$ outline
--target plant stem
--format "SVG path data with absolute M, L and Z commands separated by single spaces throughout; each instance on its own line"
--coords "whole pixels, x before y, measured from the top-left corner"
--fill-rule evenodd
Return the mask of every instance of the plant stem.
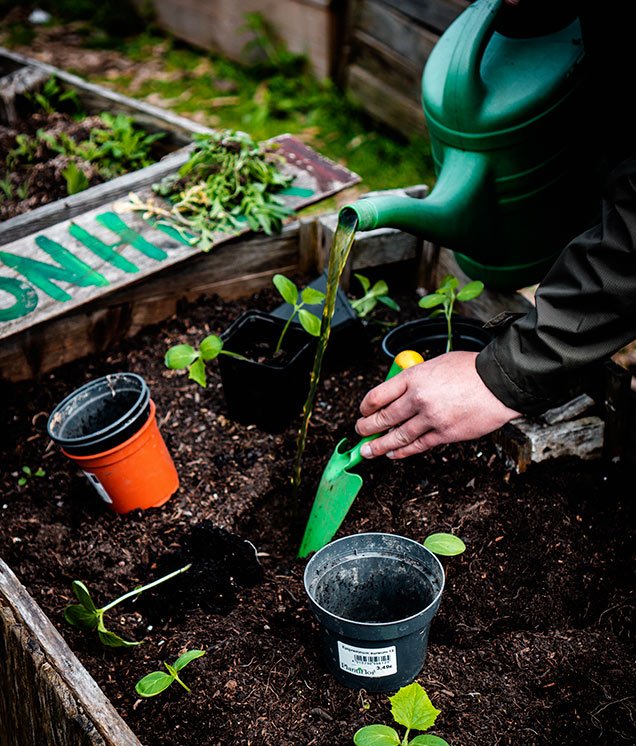
M 230 357 L 241 360 L 246 361 L 250 360 L 243 355 L 223 349 L 221 350 L 220 350 L 219 354 L 224 354 Z
M 132 590 L 121 596 L 99 610 L 104 613 L 125 600 L 129 598 L 134 597 L 145 591 L 166 581 L 188 570 L 192 566 L 189 564 L 184 567 L 177 570 L 144 586 Z
M 178 675 L 177 675 L 173 677 L 186 691 L 191 692 L 191 689 L 180 679 Z
M 280 350 L 284 337 L 292 321 L 298 312 L 300 306 L 294 306 L 294 310 L 283 328 L 279 338 L 275 349 L 274 354 L 277 354 Z

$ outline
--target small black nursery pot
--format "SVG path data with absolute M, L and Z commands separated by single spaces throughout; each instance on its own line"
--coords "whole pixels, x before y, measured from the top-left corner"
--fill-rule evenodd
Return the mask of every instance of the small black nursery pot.
M 447 344 L 447 324 L 445 318 L 422 318 L 407 322 L 396 327 L 385 336 L 382 343 L 383 352 L 392 360 L 402 350 L 411 349 L 420 353 L 425 360 L 445 353 Z M 492 340 L 493 336 L 490 330 L 484 328 L 482 322 L 472 318 L 460 316 L 454 316 L 452 322 L 452 350 L 479 352 Z
M 418 542 L 401 536 L 382 533 L 364 533 L 345 537 L 330 543 L 318 551 L 307 564 L 304 577 L 305 586 L 313 611 L 321 626 L 324 657 L 327 668 L 341 684 L 354 689 L 364 688 L 368 692 L 394 691 L 414 680 L 424 664 L 431 622 L 439 606 L 445 579 L 443 567 L 435 555 Z
M 316 346 L 316 339 L 308 335 L 302 328 L 292 325 L 286 332 L 282 350 L 277 356 L 273 353 L 286 320 L 256 310 L 246 312 L 236 319 L 221 336 L 225 350 L 245 356 L 246 360 L 219 354 L 218 361 L 229 417 L 243 424 L 254 424 L 267 432 L 279 432 L 300 414 L 309 389 L 309 382 Z

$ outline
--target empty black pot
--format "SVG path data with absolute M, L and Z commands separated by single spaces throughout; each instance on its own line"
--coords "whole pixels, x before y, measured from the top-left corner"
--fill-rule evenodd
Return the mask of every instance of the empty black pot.
M 316 346 L 316 338 L 310 336 L 302 328 L 291 325 L 286 333 L 283 345 L 285 356 L 280 362 L 271 357 L 286 320 L 256 310 L 246 312 L 236 319 L 221 336 L 226 350 L 243 355 L 248 360 L 241 360 L 222 354 L 217 358 L 229 417 L 243 424 L 256 424 L 260 429 L 270 432 L 279 432 L 300 414 L 309 389 L 309 382 Z M 259 361 L 261 354 L 265 359 Z

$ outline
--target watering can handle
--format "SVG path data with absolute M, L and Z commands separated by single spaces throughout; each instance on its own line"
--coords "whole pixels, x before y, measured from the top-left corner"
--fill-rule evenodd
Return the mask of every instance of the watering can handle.
M 444 102 L 450 112 L 457 106 L 464 110 L 478 111 L 485 95 L 485 88 L 480 72 L 482 57 L 494 31 L 495 21 L 503 0 L 478 0 L 461 14 L 466 20 L 450 61 L 444 91 Z
M 404 370 L 420 363 L 424 362 L 424 358 L 417 352 L 410 350 L 399 352 L 394 359 L 385 379 L 388 380 Z M 346 468 L 356 465 L 364 460 L 360 453 L 361 446 L 381 436 L 381 432 L 373 435 L 362 438 L 350 451 L 350 458 Z

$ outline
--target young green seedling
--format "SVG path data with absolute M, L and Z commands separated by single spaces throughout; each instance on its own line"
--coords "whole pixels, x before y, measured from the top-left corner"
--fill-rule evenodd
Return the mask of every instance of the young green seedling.
M 22 466 L 22 474 L 18 480 L 18 486 L 22 487 L 30 480 L 35 477 L 41 478 L 45 476 L 46 472 L 42 468 L 38 468 L 35 472 L 28 466 Z
M 164 582 L 188 570 L 192 566 L 189 564 L 184 567 L 141 587 L 135 588 L 101 608 L 97 608 L 85 584 L 78 580 L 73 581 L 71 585 L 73 592 L 80 603 L 67 606 L 64 612 L 64 618 L 69 624 L 88 630 L 97 630 L 100 641 L 107 647 L 129 647 L 141 644 L 141 642 L 127 641 L 105 627 L 104 620 L 105 613 L 129 598 L 135 598 L 143 592 Z
M 309 305 L 319 305 L 324 299 L 326 294 L 316 289 L 307 286 L 299 293 L 298 287 L 290 280 L 282 274 L 276 274 L 273 278 L 273 283 L 283 299 L 293 307 L 291 314 L 282 330 L 275 349 L 275 354 L 279 352 L 288 329 L 296 316 L 304 330 L 312 336 L 319 336 L 321 321 L 319 317 L 307 310 L 304 306 Z
M 247 359 L 243 356 L 225 349 L 221 337 L 214 335 L 209 335 L 202 340 L 197 349 L 187 344 L 181 344 L 174 346 L 167 350 L 164 360 L 165 365 L 170 369 L 182 369 L 187 368 L 189 372 L 189 378 L 205 388 L 207 384 L 207 379 L 205 363 L 215 359 L 220 354 L 243 360 Z
M 356 732 L 353 739 L 355 746 L 450 746 L 445 740 L 437 736 L 429 734 L 420 734 L 409 740 L 411 730 L 425 731 L 431 728 L 440 712 L 432 703 L 425 691 L 419 683 L 415 682 L 401 688 L 394 696 L 390 697 L 392 715 L 395 722 L 405 726 L 406 732 L 401 740 L 395 728 L 378 724 L 363 727 Z
M 171 665 L 163 661 L 168 673 L 161 671 L 155 671 L 145 676 L 136 683 L 135 689 L 138 695 L 145 698 L 156 696 L 167 689 L 176 681 L 187 691 L 190 692 L 190 688 L 181 680 L 178 674 L 182 669 L 192 661 L 205 655 L 206 651 L 200 650 L 189 650 L 174 661 L 175 662 Z
M 363 289 L 364 295 L 357 299 L 351 301 L 350 305 L 360 318 L 364 318 L 376 307 L 379 302 L 396 311 L 400 310 L 399 306 L 393 299 L 388 296 L 388 284 L 383 280 L 378 280 L 372 287 L 369 279 L 365 276 L 359 274 L 355 274 Z
M 482 293 L 484 285 L 480 280 L 472 281 L 464 285 L 461 289 L 457 290 L 459 280 L 451 274 L 444 277 L 439 287 L 432 293 L 421 298 L 418 304 L 421 308 L 427 309 L 441 306 L 443 307 L 432 312 L 431 317 L 444 314 L 447 324 L 447 341 L 446 352 L 452 351 L 452 316 L 454 312 L 455 301 L 466 302 L 474 299 Z
M 466 546 L 460 538 L 450 534 L 441 532 L 431 534 L 424 540 L 423 544 L 425 548 L 437 555 L 444 556 L 456 556 L 463 553 L 466 549 Z

